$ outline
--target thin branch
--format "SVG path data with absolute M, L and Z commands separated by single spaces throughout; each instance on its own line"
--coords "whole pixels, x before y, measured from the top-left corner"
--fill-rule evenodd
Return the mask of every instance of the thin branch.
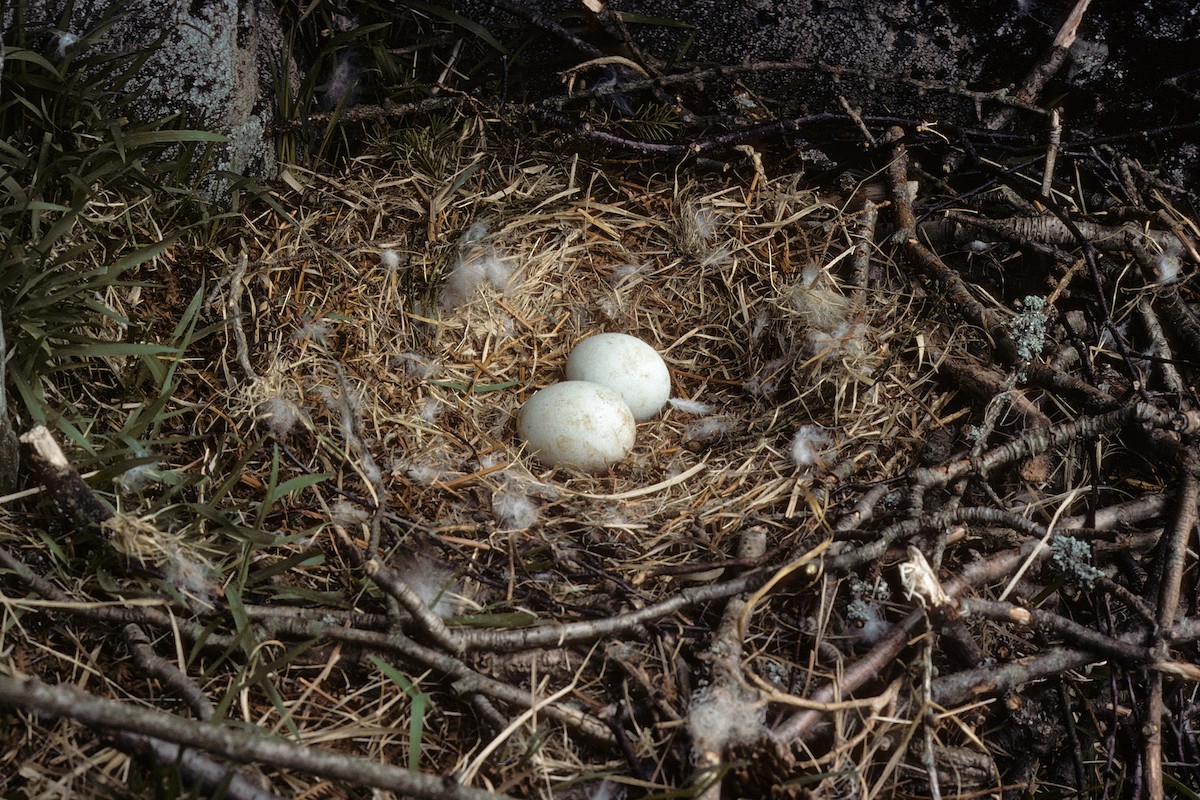
M 282 800 L 282 796 L 262 787 L 237 772 L 230 766 L 217 761 L 202 752 L 149 736 L 123 731 L 112 736 L 113 745 L 132 756 L 153 761 L 164 767 L 177 767 L 185 783 L 197 785 L 210 794 L 230 800 Z
M 813 693 L 810 699 L 814 703 L 832 703 L 851 693 L 868 681 L 878 677 L 907 645 L 912 634 L 923 625 L 925 618 L 924 611 L 919 609 L 912 612 L 879 642 L 864 656 L 853 663 L 840 675 L 838 680 L 826 684 Z M 807 709 L 794 714 L 775 729 L 774 736 L 779 742 L 799 744 L 823 718 L 826 712 L 816 709 Z
M 308 126 L 327 125 L 333 120 L 341 124 L 395 119 L 406 116 L 416 116 L 434 111 L 456 108 L 464 104 L 463 98 L 455 96 L 439 96 L 404 104 L 360 105 L 345 108 L 340 111 L 317 112 L 301 117 L 278 120 L 268 127 L 268 134 L 279 134 L 293 132 Z
M 190 720 L 129 703 L 99 698 L 68 685 L 49 685 L 33 679 L 21 679 L 0 675 L 0 704 L 32 713 L 73 720 L 98 729 L 133 732 L 181 745 L 203 749 L 242 763 L 258 763 L 397 792 L 431 800 L 499 800 L 500 795 L 459 785 L 449 776 L 429 775 L 362 758 L 347 756 L 239 729 Z
M 674 613 L 690 605 L 724 599 L 759 586 L 769 577 L 759 570 L 721 583 L 684 588 L 677 595 L 637 610 L 604 619 L 501 631 L 464 631 L 460 635 L 467 650 L 488 650 L 509 651 L 540 647 L 556 647 L 589 641 L 608 635 L 633 629 L 645 623 Z
M 606 55 L 602 50 L 577 36 L 559 23 L 531 8 L 529 4 L 512 0 L 490 0 L 495 6 L 557 37 L 570 44 L 586 55 L 594 57 Z
M 1012 96 L 1008 88 L 989 91 L 970 90 L 962 86 L 905 75 L 805 59 L 784 61 L 761 61 L 752 63 L 702 66 L 683 72 L 639 80 L 623 81 L 572 93 L 568 96 L 551 97 L 540 101 L 541 107 L 561 109 L 571 101 L 620 93 L 628 94 L 643 90 L 664 89 L 682 84 L 700 85 L 722 78 L 736 80 L 746 75 L 773 72 L 803 71 L 818 72 L 834 80 L 845 78 L 859 78 L 874 82 L 884 81 L 907 85 L 925 91 L 944 92 L 971 100 L 977 105 L 993 103 L 1045 116 L 1046 110 L 1035 104 Z M 981 130 L 976 133 L 996 135 L 994 130 Z M 862 121 L 873 123 L 872 117 L 864 117 Z M 1026 141 L 1026 137 L 1011 137 Z
M 1044 649 L 1039 655 L 1030 659 L 998 665 L 990 665 L 937 678 L 933 684 L 933 701 L 945 707 L 949 707 L 977 700 L 983 697 L 1001 695 L 1021 685 L 1106 660 L 1094 652 L 1067 647 L 1057 647 Z
M 123 629 L 123 634 L 132 649 L 136 663 L 147 673 L 157 678 L 180 695 L 200 720 L 209 721 L 213 719 L 215 711 L 214 706 L 193 681 L 173 663 L 157 655 L 144 631 L 138 625 L 130 624 Z
M 528 708 L 539 699 L 526 689 L 519 689 L 477 672 L 458 659 L 438 650 L 421 645 L 403 636 L 379 632 L 359 630 L 326 624 L 315 620 L 293 619 L 282 617 L 263 622 L 264 627 L 276 635 L 331 639 L 386 652 L 393 652 L 438 670 L 453 680 L 452 689 L 462 695 L 484 694 L 489 697 L 520 708 Z M 611 732 L 603 722 L 589 714 L 561 704 L 554 704 L 539 708 L 539 714 L 567 724 L 591 739 L 610 744 L 614 741 Z
M 1016 624 L 1026 627 L 1054 632 L 1062 637 L 1076 649 L 1082 649 L 1127 664 L 1139 664 L 1152 660 L 1149 644 L 1139 644 L 1129 636 L 1117 639 L 1104 635 L 1065 617 L 1045 610 L 978 598 L 970 598 L 959 602 L 958 609 L 963 616 L 975 616 L 996 621 Z M 1147 633 L 1142 636 L 1144 642 L 1149 637 Z
M 82 528 L 99 530 L 102 524 L 113 516 L 113 512 L 107 508 L 99 501 L 76 469 L 67 459 L 46 426 L 38 425 L 20 436 L 20 441 L 27 449 L 31 465 L 40 480 L 46 487 L 60 514 L 72 524 Z
M 1016 513 L 988 507 L 967 506 L 954 508 L 895 523 L 876 533 L 872 533 L 870 542 L 853 549 L 824 558 L 823 569 L 830 574 L 842 574 L 860 565 L 879 558 L 893 545 L 906 540 L 924 531 L 938 531 L 960 522 L 974 522 L 1007 527 L 1021 532 L 1035 539 L 1040 539 L 1045 533 L 1045 527 Z
M 239 255 L 237 263 L 232 272 L 229 283 L 229 294 L 226 304 L 226 323 L 233 336 L 236 357 L 246 377 L 253 381 L 260 380 L 250 361 L 247 338 L 241 322 L 241 297 L 244 290 L 244 282 L 249 263 L 248 255 L 244 252 Z
M 1183 472 L 1183 482 L 1178 495 L 1175 520 L 1165 539 L 1161 560 L 1163 575 L 1159 596 L 1159 631 L 1171 628 L 1176 621 L 1188 540 L 1196 526 L 1200 502 L 1200 479 L 1196 474 L 1194 461 L 1189 459 Z M 1161 672 L 1155 672 L 1151 677 L 1151 683 L 1146 725 L 1145 755 L 1147 774 L 1147 792 L 1151 800 L 1162 800 L 1164 793 L 1162 766 L 1162 723 L 1165 711 L 1163 692 L 1163 677 Z M 1158 645 L 1162 652 L 1165 647 L 1160 633 Z
M 67 595 L 48 580 L 38 575 L 4 547 L 0 547 L 0 565 L 10 570 L 37 595 L 56 604 L 54 610 L 108 624 L 123 626 L 129 624 L 146 625 L 165 630 L 176 628 L 192 642 L 203 642 L 206 647 L 225 649 L 234 645 L 234 637 L 214 632 L 194 620 L 185 618 L 173 618 L 155 606 L 127 606 L 99 604 L 78 600 Z
M 343 552 L 348 553 L 353 563 L 361 568 L 374 583 L 403 606 L 436 643 L 453 653 L 461 653 L 466 649 L 460 636 L 447 628 L 442 618 L 428 606 L 422 598 L 398 575 L 385 565 L 376 557 L 369 557 L 360 552 L 356 544 L 341 526 L 335 525 L 335 529 L 344 547 Z
M 1033 102 L 1047 83 L 1060 69 L 1065 62 L 1091 0 L 1076 0 L 1075 4 L 1060 28 L 1048 52 L 1028 75 L 1014 95 L 1018 99 L 1025 102 Z M 996 130 L 1006 127 L 1016 111 L 1012 108 L 1004 108 L 987 120 L 987 127 Z
M 1066 443 L 1086 439 L 1131 425 L 1142 424 L 1181 434 L 1190 434 L 1200 430 L 1200 413 L 1189 411 L 1165 412 L 1150 404 L 1138 402 L 1101 415 L 1080 417 L 1076 420 L 1048 428 L 1032 428 L 1012 441 L 993 449 L 977 462 L 965 459 L 945 465 L 914 470 L 911 478 L 915 485 L 927 487 L 944 485 L 960 478 L 977 468 L 981 476 L 999 467 Z

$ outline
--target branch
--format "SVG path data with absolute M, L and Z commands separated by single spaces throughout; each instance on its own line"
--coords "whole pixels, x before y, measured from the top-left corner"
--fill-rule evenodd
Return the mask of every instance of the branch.
M 965 459 L 945 465 L 914 470 L 911 477 L 915 485 L 925 487 L 941 486 L 958 479 L 976 469 L 983 475 L 994 469 L 1068 442 L 1092 438 L 1101 434 L 1135 424 L 1144 424 L 1181 434 L 1190 434 L 1200 431 L 1200 413 L 1189 411 L 1165 412 L 1148 403 L 1137 402 L 1104 414 L 1079 418 L 1074 421 L 1047 428 L 1032 428 L 1013 441 L 993 449 L 977 462 Z
M 457 107 L 465 103 L 461 97 L 432 97 L 410 103 L 377 105 L 362 105 L 345 108 L 340 111 L 318 112 L 302 117 L 278 120 L 268 127 L 268 134 L 277 134 L 293 132 L 310 125 L 326 125 L 331 122 L 352 123 L 393 119 L 404 116 L 424 114 L 433 111 Z
M 1015 98 L 1024 102 L 1033 102 L 1046 84 L 1061 68 L 1067 57 L 1076 37 L 1078 28 L 1089 5 L 1091 0 L 1076 0 L 1075 5 L 1060 28 L 1049 50 L 1043 58 L 1029 74 L 1015 93 Z M 1004 108 L 987 120 L 987 128 L 998 129 L 1006 126 L 1015 112 L 1012 108 Z
M 461 637 L 449 630 L 442 618 L 426 604 L 424 600 L 398 575 L 375 557 L 369 557 L 360 552 L 356 544 L 341 525 L 334 525 L 340 540 L 354 565 L 362 568 L 369 578 L 381 589 L 404 607 L 436 643 L 453 653 L 461 653 L 466 649 Z
M 1160 632 L 1173 626 L 1176 621 L 1188 540 L 1196 526 L 1200 496 L 1200 482 L 1194 470 L 1195 465 L 1191 458 L 1184 463 L 1183 484 L 1179 492 L 1175 520 L 1165 540 L 1162 556 L 1160 560 L 1163 572 L 1162 582 L 1159 594 L 1159 624 Z M 1151 677 L 1149 704 L 1147 711 L 1145 753 L 1147 773 L 1147 790 L 1150 800 L 1162 800 L 1164 793 L 1162 766 L 1162 721 L 1165 714 L 1162 672 L 1155 672 Z M 1156 650 L 1165 651 L 1161 632 Z
M 152 737 L 123 731 L 113 735 L 113 745 L 132 756 L 146 760 L 152 760 L 164 767 L 177 767 L 186 783 L 197 784 L 212 795 L 230 800 L 282 800 L 281 796 L 256 784 L 230 767 L 215 760 L 203 753 Z
M 958 602 L 958 611 L 964 616 L 974 616 L 1001 622 L 1013 623 L 1027 627 L 1047 630 L 1059 634 L 1077 649 L 1083 649 L 1118 661 L 1125 664 L 1138 664 L 1151 660 L 1150 647 L 1125 638 L 1117 639 L 1104 635 L 1069 619 L 1045 610 L 1020 606 L 1005 602 L 972 598 Z
M 39 424 L 20 437 L 20 442 L 27 447 L 31 465 L 48 492 L 60 514 L 73 524 L 86 529 L 99 530 L 102 523 L 111 518 L 114 514 L 97 499 L 78 471 L 70 463 L 46 427 Z
M 128 624 L 147 625 L 166 630 L 177 629 L 192 642 L 202 642 L 207 647 L 227 649 L 235 645 L 235 637 L 214 632 L 195 620 L 182 617 L 172 617 L 155 607 L 147 606 L 127 607 L 103 604 L 95 604 L 69 597 L 48 580 L 38 575 L 5 548 L 0 546 L 0 565 L 10 570 L 36 594 L 55 604 L 55 610 L 104 623 L 123 626 Z
M 261 622 L 274 635 L 286 635 L 310 638 L 326 638 L 384 652 L 393 652 L 438 670 L 453 680 L 452 689 L 462 695 L 481 694 L 521 708 L 530 708 L 540 700 L 527 689 L 519 689 L 480 673 L 456 658 L 436 649 L 424 646 L 404 636 L 372 631 L 367 631 L 326 624 L 317 620 L 281 617 Z M 538 713 L 566 724 L 592 739 L 610 745 L 615 741 L 611 732 L 604 723 L 592 715 L 566 705 L 554 704 L 539 707 Z
M 157 678 L 180 695 L 199 719 L 203 721 L 211 721 L 216 713 L 211 702 L 191 679 L 173 663 L 157 655 L 144 631 L 137 624 L 128 624 L 123 630 L 123 634 L 132 649 L 135 662 L 148 674 Z
M 974 522 L 1007 527 L 1019 531 L 1038 540 L 1045 534 L 1045 527 L 1016 513 L 988 507 L 968 506 L 927 514 L 915 519 L 905 520 L 891 525 L 876 533 L 872 533 L 870 542 L 854 549 L 826 557 L 822 566 L 830 574 L 842 574 L 860 565 L 881 557 L 892 544 L 908 539 L 923 531 L 937 531 L 959 522 Z
M 949 707 L 973 701 L 985 696 L 1000 695 L 1023 684 L 1042 679 L 1107 659 L 1092 652 L 1066 647 L 1048 648 L 1032 659 L 1000 665 L 992 665 L 964 671 L 936 679 L 933 683 L 933 701 L 944 707 Z
M 186 719 L 127 703 L 99 698 L 66 685 L 49 685 L 36 680 L 0 676 L 0 704 L 32 713 L 73 720 L 95 728 L 137 733 L 181 745 L 203 749 L 242 763 L 259 763 L 283 769 L 292 769 L 327 778 L 347 781 L 431 800 L 496 800 L 504 796 L 459 785 L 449 776 L 433 776 L 361 758 L 346 756 L 273 738 L 257 733 Z
M 742 592 L 755 589 L 768 579 L 762 572 L 753 572 L 725 582 L 703 586 L 688 587 L 672 597 L 637 610 L 605 619 L 553 625 L 545 625 L 518 630 L 488 631 L 469 630 L 459 634 L 467 650 L 491 650 L 508 651 L 540 647 L 560 647 L 567 644 L 590 641 L 608 635 L 632 629 L 646 622 L 666 616 L 690 605 L 728 598 Z

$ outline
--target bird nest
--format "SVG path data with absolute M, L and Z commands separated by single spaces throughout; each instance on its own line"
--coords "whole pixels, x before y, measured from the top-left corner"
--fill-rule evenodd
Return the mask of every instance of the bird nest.
M 118 298 L 127 313 L 185 344 L 131 391 L 152 385 L 153 422 L 89 483 L 108 502 L 69 539 L 56 538 L 35 502 L 10 513 L 4 534 L 7 671 L 76 688 L 31 710 L 69 718 L 90 692 L 85 728 L 24 719 L 39 735 L 6 734 L 10 791 L 41 798 L 224 776 L 226 761 L 246 762 L 228 792 L 278 791 L 305 797 L 368 797 L 372 787 L 412 796 L 715 797 L 981 796 L 1069 776 L 1100 786 L 1144 757 L 1131 716 L 1178 711 L 1159 747 L 1184 748 L 1194 725 L 1196 607 L 1178 589 L 1195 581 L 1195 557 L 1185 544 L 1196 519 L 1194 375 L 1197 331 L 1193 306 L 1197 226 L 1159 197 L 1155 217 L 1131 224 L 1115 213 L 1063 221 L 1007 190 L 958 199 L 908 162 L 914 139 L 895 137 L 887 164 L 835 189 L 753 160 L 744 172 L 719 176 L 656 172 L 506 140 L 480 119 L 435 120 L 380 139 L 338 175 L 289 167 L 283 190 L 243 217 L 215 251 L 175 249 L 141 269 L 139 292 Z M 629 333 L 655 346 L 671 369 L 673 398 L 660 416 L 640 424 L 631 456 L 600 476 L 542 466 L 515 435 L 515 412 L 535 390 L 560 380 L 568 351 L 600 331 Z M 103 394 L 91 428 L 107 435 L 128 423 L 130 383 L 100 378 L 78 395 Z M 112 375 L 128 374 L 135 362 L 113 358 Z

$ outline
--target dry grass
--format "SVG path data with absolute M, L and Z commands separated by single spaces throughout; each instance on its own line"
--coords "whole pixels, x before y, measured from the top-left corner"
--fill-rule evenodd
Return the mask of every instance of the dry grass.
M 172 534 L 175 550 L 145 556 L 158 569 L 190 558 L 168 580 L 232 647 L 203 649 L 178 632 L 158 631 L 157 653 L 181 668 L 226 717 L 332 750 L 461 776 L 461 781 L 523 796 L 574 796 L 568 786 L 607 777 L 641 797 L 697 786 L 686 725 L 689 702 L 705 677 L 721 603 L 694 606 L 593 645 L 464 657 L 472 667 L 538 698 L 533 710 L 498 704 L 510 728 L 499 734 L 433 665 L 345 642 L 278 636 L 253 607 L 324 605 L 327 622 L 389 612 L 389 600 L 338 550 L 337 526 L 364 548 L 377 537 L 383 561 L 468 629 L 608 618 L 738 574 L 735 555 L 747 530 L 764 532 L 767 566 L 780 567 L 831 538 L 831 518 L 851 510 L 866 489 L 904 476 L 933 432 L 960 424 L 970 404 L 934 379 L 929 345 L 948 352 L 970 344 L 878 250 L 864 274 L 854 268 L 862 212 L 800 188 L 798 175 L 733 175 L 719 182 L 598 163 L 501 141 L 479 120 L 381 139 L 339 176 L 290 168 L 280 207 L 245 217 L 235 245 L 143 274 L 160 282 L 124 304 L 170 329 L 205 275 L 203 316 L 209 323 L 230 317 L 246 336 L 249 373 L 228 330 L 216 330 L 186 352 L 154 457 L 182 488 L 171 494 L 170 482 L 119 497 L 122 510 Z M 599 330 L 634 334 L 660 350 L 672 371 L 674 396 L 707 404 L 702 414 L 672 408 L 639 427 L 634 454 L 604 477 L 545 469 L 523 452 L 514 434 L 514 414 L 529 394 L 559 379 L 571 346 Z M 740 664 L 773 724 L 793 712 L 807 688 L 832 678 L 906 607 L 897 597 L 861 629 L 847 619 L 848 590 L 841 580 L 799 572 L 760 600 L 748 617 Z M 832 706 L 833 735 L 793 777 L 827 797 L 921 790 L 920 730 L 919 681 L 896 669 L 865 694 L 878 702 Z M 6 599 L 3 646 L 13 671 L 175 709 L 171 692 L 134 669 L 117 637 L 81 619 L 56 627 L 29 600 Z M 7 731 L 6 796 L 49 798 L 132 791 L 131 761 L 77 725 L 43 722 Z M 0 540 L 79 600 L 141 596 L 156 579 L 116 573 L 146 549 L 90 572 L 80 542 L 44 558 L 30 510 L 12 510 Z M 940 753 L 982 766 L 962 787 L 996 787 L 997 777 L 968 708 L 940 722 Z M 541 710 L 550 696 L 576 710 L 619 720 L 640 776 L 613 745 L 597 745 Z M 364 788 L 267 770 L 279 788 L 307 798 L 371 796 Z M 811 466 L 794 463 L 793 435 L 813 424 L 829 437 Z M 780 777 L 743 752 L 732 778 L 752 793 Z M 1061 504 L 1065 492 L 1016 481 L 1032 513 Z M 113 404 L 93 424 L 117 429 L 128 409 Z M 1012 635 L 987 622 L 984 642 Z M 1008 650 L 1031 652 L 1035 642 L 1011 640 Z M 861 575 L 883 575 L 884 561 Z

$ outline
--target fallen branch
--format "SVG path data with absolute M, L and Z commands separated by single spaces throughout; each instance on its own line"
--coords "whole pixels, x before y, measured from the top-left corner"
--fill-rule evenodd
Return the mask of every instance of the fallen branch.
M 1188 540 L 1195 529 L 1200 508 L 1200 481 L 1193 458 L 1184 463 L 1182 486 L 1178 494 L 1175 519 L 1166 537 L 1160 560 L 1162 575 L 1159 596 L 1159 632 L 1156 650 L 1164 653 L 1166 648 L 1162 632 L 1175 625 L 1179 602 Z M 1165 711 L 1163 692 L 1163 674 L 1157 671 L 1152 675 L 1145 730 L 1146 734 L 1145 751 L 1147 774 L 1147 791 L 1151 800 L 1161 800 L 1164 796 L 1162 738 L 1162 722 Z
M 229 765 L 218 762 L 202 752 L 145 735 L 123 731 L 112 735 L 113 744 L 119 749 L 134 757 L 155 762 L 162 767 L 177 768 L 185 784 L 196 784 L 209 794 L 231 800 L 282 800 L 282 796 L 255 784 L 252 780 L 234 771 Z
M 498 800 L 502 795 L 458 785 L 451 777 L 429 775 L 362 758 L 347 756 L 229 727 L 186 719 L 129 703 L 99 698 L 70 686 L 45 684 L 37 680 L 0 676 L 0 704 L 31 713 L 72 720 L 107 731 L 128 731 L 179 745 L 200 748 L 239 762 L 273 766 L 392 791 L 430 800 Z
M 373 649 L 382 652 L 393 652 L 439 671 L 452 680 L 452 689 L 461 696 L 483 695 L 517 707 L 528 708 L 540 700 L 526 689 L 519 689 L 478 672 L 457 659 L 439 650 L 421 645 L 403 636 L 380 632 L 359 630 L 328 624 L 315 620 L 280 617 L 262 623 L 273 635 L 328 639 Z M 566 724 L 591 739 L 611 745 L 614 741 L 611 731 L 603 722 L 592 715 L 563 704 L 551 704 L 539 708 L 539 714 Z

